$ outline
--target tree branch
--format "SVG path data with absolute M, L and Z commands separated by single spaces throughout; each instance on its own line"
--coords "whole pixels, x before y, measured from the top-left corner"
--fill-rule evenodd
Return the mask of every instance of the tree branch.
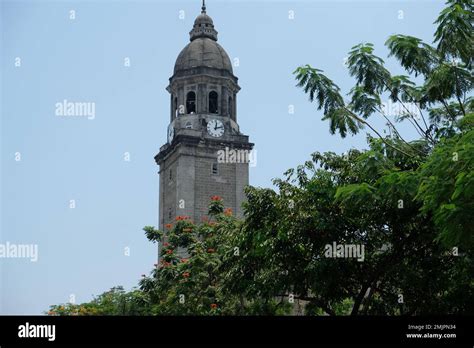
M 386 141 L 384 137 L 382 137 L 380 133 L 373 127 L 367 122 L 363 119 L 359 117 L 346 107 L 344 106 L 343 108 L 350 113 L 353 117 L 354 118 L 361 123 L 367 126 L 381 139 L 383 143 L 395 150 L 411 158 L 414 158 L 415 156 L 409 154 L 395 146 Z
M 451 117 L 452 121 L 453 120 L 457 117 L 454 115 L 453 115 L 449 109 L 449 107 L 444 99 L 442 99 L 441 102 L 445 108 L 447 112 Z
M 394 131 L 401 140 L 412 149 L 422 155 L 424 155 L 425 154 L 414 147 L 403 138 L 398 131 L 395 126 L 390 120 L 382 111 L 383 110 L 379 110 L 379 111 L 381 114 L 387 121 L 393 129 Z
M 408 109 L 401 99 L 396 94 L 396 99 L 402 106 L 407 112 L 410 116 L 412 120 L 415 124 L 414 126 L 421 131 L 420 135 L 428 140 L 432 143 L 434 143 L 434 141 L 430 134 L 428 132 L 429 128 L 422 113 L 420 108 L 417 105 L 417 107 L 420 111 L 421 116 L 426 128 L 426 130 L 425 130 L 420 126 L 416 120 L 416 118 Z M 394 95 L 393 90 L 389 87 L 387 83 L 384 82 L 385 87 Z M 410 97 L 414 103 L 415 104 L 417 103 L 415 102 L 414 102 L 414 98 L 406 92 Z
M 458 101 L 462 112 L 464 117 L 465 116 L 466 116 L 465 108 L 464 107 L 462 102 L 461 101 L 460 97 L 457 94 L 456 96 Z

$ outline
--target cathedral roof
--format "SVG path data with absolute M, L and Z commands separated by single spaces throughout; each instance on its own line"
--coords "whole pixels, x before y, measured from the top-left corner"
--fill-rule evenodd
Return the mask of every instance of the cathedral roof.
M 217 35 L 218 33 L 214 28 L 213 20 L 206 12 L 205 4 L 203 3 L 201 14 L 196 17 L 193 28 L 190 32 L 190 42 L 179 54 L 174 67 L 174 73 L 179 71 L 197 67 L 209 67 L 228 71 L 232 74 L 232 65 L 229 56 L 222 47 L 217 42 Z
M 175 64 L 174 71 L 175 73 L 181 70 L 197 67 L 208 67 L 227 70 L 232 74 L 232 65 L 229 56 L 222 47 L 214 40 L 207 38 L 199 38 L 190 42 L 179 54 Z

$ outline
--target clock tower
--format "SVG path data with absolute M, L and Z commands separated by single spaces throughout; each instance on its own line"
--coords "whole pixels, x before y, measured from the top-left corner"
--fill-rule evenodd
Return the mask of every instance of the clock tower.
M 222 197 L 225 208 L 231 208 L 235 216 L 242 216 L 241 204 L 244 200 L 244 188 L 249 182 L 249 162 L 255 159 L 248 136 L 241 133 L 237 120 L 237 94 L 240 89 L 237 78 L 233 73 L 231 61 L 225 50 L 217 42 L 217 32 L 214 27 L 213 20 L 207 14 L 204 0 L 201 13 L 197 16 L 190 34 L 190 41 L 178 55 L 167 90 L 170 94 L 170 121 L 167 131 L 167 143 L 162 146 L 154 159 L 159 166 L 159 228 L 163 230 L 165 224 L 174 222 L 176 216 L 188 216 L 195 222 L 200 222 L 207 214 L 211 197 L 216 195 Z

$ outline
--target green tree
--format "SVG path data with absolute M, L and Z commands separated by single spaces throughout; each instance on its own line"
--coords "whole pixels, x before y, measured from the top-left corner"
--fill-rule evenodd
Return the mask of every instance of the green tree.
M 453 155 L 434 148 L 438 143 L 443 142 L 461 132 L 461 124 L 465 124 L 465 133 L 470 122 L 466 121 L 468 115 L 473 112 L 474 102 L 470 94 L 473 88 L 472 61 L 474 43 L 472 23 L 473 19 L 473 6 L 471 0 L 449 0 L 436 21 L 438 25 L 434 38 L 435 48 L 415 37 L 404 35 L 392 35 L 386 42 L 390 55 L 396 58 L 408 74 L 422 77 L 422 83 L 417 85 L 406 75 L 393 75 L 385 68 L 383 60 L 374 54 L 374 47 L 371 43 L 355 45 L 349 53 L 348 66 L 349 74 L 355 78 L 356 84 L 348 93 L 350 101 L 346 103 L 337 85 L 319 70 L 308 65 L 297 68 L 295 73 L 298 84 L 323 113 L 323 120 L 329 120 L 331 133 L 339 132 L 343 138 L 348 133 L 357 134 L 365 125 L 384 144 L 386 153 L 395 152 L 400 159 L 399 168 L 404 169 L 404 163 L 413 164 L 415 169 L 427 160 L 433 165 L 426 165 L 425 176 L 431 170 L 438 171 L 437 175 L 445 175 L 441 171 L 448 168 Z M 443 201 L 429 202 L 428 196 L 434 187 L 426 182 L 422 187 L 419 198 L 424 200 L 424 211 L 436 214 L 438 225 L 460 211 L 447 200 L 448 190 L 436 197 Z M 472 168 L 472 152 L 472 148 L 466 145 L 461 161 L 456 167 L 459 172 L 453 173 L 455 178 L 460 180 L 459 189 L 454 199 L 463 196 L 467 207 L 473 202 L 468 186 L 472 187 L 469 172 Z M 419 135 L 419 139 L 407 142 L 396 126 L 396 122 L 410 122 Z M 384 110 L 382 100 L 386 97 L 401 104 L 404 112 L 393 119 Z M 454 235 L 456 227 L 441 229 L 442 240 L 452 243 L 460 240 L 460 236 Z M 391 132 L 391 136 L 384 136 L 372 123 L 373 118 L 383 118 Z M 457 223 L 466 231 L 463 239 L 472 239 L 472 229 L 458 219 Z M 436 160 L 442 160 L 445 165 L 436 167 Z M 469 140 L 469 134 L 464 134 L 462 139 Z M 433 152 L 431 159 L 426 157 Z M 465 163 L 467 167 L 461 168 Z
M 235 294 L 245 294 L 246 298 L 270 298 L 278 296 L 287 303 L 290 296 L 305 303 L 305 314 L 386 314 L 390 315 L 460 313 L 473 313 L 473 273 L 472 250 L 460 245 L 458 254 L 436 241 L 437 230 L 431 214 L 421 212 L 422 203 L 415 198 L 421 177 L 420 171 L 413 169 L 401 170 L 396 164 L 399 160 L 398 156 L 387 156 L 383 142 L 372 138 L 370 150 L 362 152 L 354 150 L 343 156 L 314 153 L 312 160 L 294 170 L 288 170 L 286 180 L 274 180 L 279 190 L 248 188 L 245 220 L 241 234 L 234 234 L 231 243 L 240 249 L 246 258 L 229 257 L 223 261 L 228 270 L 225 280 L 227 289 Z M 346 245 L 350 244 L 364 246 L 364 259 L 327 257 L 326 248 L 334 243 Z
M 421 166 L 420 173 L 422 180 L 419 186 L 417 199 L 423 202 L 422 212 L 434 214 L 434 221 L 440 233 L 438 238 L 446 245 L 453 247 L 461 245 L 472 249 L 474 245 L 474 150 L 474 115 L 470 114 L 461 120 L 460 126 L 461 132 L 449 138 L 443 139 L 441 144 L 435 148 L 428 160 Z
M 47 314 L 53 316 L 79 316 L 102 315 L 142 315 L 149 314 L 145 311 L 144 300 L 144 295 L 141 291 L 137 289 L 127 292 L 120 286 L 114 287 L 98 296 L 95 297 L 91 302 L 78 304 L 69 303 L 51 306 Z

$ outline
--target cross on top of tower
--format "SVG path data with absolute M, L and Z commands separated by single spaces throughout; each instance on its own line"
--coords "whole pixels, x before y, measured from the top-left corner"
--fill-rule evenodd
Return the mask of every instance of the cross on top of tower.
M 202 8 L 200 9 L 202 9 L 201 13 L 206 13 L 206 9 L 205 0 L 203 0 L 202 3 Z

